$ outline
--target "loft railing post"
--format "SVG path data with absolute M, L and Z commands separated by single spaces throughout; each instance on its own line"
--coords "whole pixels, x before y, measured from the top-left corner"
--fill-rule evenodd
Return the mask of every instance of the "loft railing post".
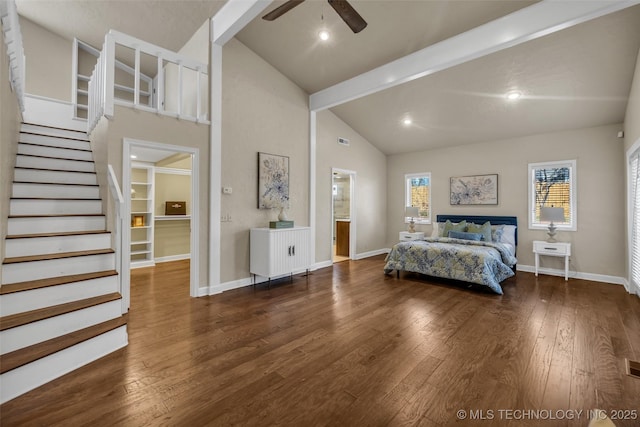
M 134 80 L 135 78 L 134 85 L 134 104 L 135 106 L 139 105 L 140 101 L 140 49 L 136 46 L 135 53 L 135 57 Z
M 156 93 L 157 103 L 156 107 L 158 114 L 164 110 L 164 76 L 163 57 L 161 53 L 157 53 L 158 62 L 157 83 L 156 82 L 157 90 L 157 95 Z
M 104 77 L 103 90 L 104 96 L 103 101 L 104 109 L 103 114 L 110 119 L 113 117 L 114 111 L 114 94 L 115 72 L 115 41 L 110 31 L 106 36 L 105 45 L 103 52 L 104 58 Z
M 181 61 L 177 61 L 178 69 L 178 109 L 177 113 L 179 118 L 182 114 L 182 110 L 183 92 L 183 66 Z
M 201 90 L 200 92 L 201 86 L 201 75 L 202 75 L 200 67 L 197 67 L 196 90 L 196 121 L 200 121 L 201 115 Z

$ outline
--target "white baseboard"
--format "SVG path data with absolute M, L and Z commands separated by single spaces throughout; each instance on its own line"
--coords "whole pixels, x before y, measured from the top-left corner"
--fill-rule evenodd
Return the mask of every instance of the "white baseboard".
M 363 253 L 357 254 L 351 259 L 358 260 L 379 255 L 386 254 L 390 252 L 390 248 L 384 248 L 376 250 L 365 252 Z
M 579 279 L 621 285 L 625 286 L 625 279 L 621 277 L 591 273 L 585 273 L 573 271 L 569 271 L 569 278 Z M 547 268 L 539 268 L 539 273 L 541 274 L 564 277 L 564 270 Z M 526 272 L 535 273 L 535 266 L 517 264 L 517 270 Z
M 161 263 L 175 261 L 190 259 L 190 253 L 185 253 L 187 254 L 181 254 L 154 258 L 156 264 Z
M 24 122 L 39 124 L 61 128 L 77 130 L 87 132 L 87 121 L 79 120 L 74 119 L 74 106 L 71 102 L 54 99 L 31 94 L 25 94 L 25 111 L 23 115 Z
M 131 269 L 147 267 L 151 267 L 155 266 L 155 261 L 151 260 L 146 260 L 144 261 L 131 261 L 130 266 Z
M 212 295 L 219 294 L 223 292 L 243 287 L 252 285 L 252 279 L 250 277 L 223 283 L 216 286 L 211 286 L 207 288 L 208 292 L 206 295 Z
M 330 267 L 333 265 L 333 261 L 331 260 L 328 260 L 319 262 L 313 264 L 312 269 L 313 270 Z

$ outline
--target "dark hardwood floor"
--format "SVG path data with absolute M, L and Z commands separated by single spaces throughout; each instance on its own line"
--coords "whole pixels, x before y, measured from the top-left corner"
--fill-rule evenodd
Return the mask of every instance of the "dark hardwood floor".
M 618 426 L 640 426 L 640 380 L 624 374 L 624 358 L 640 360 L 640 298 L 629 295 L 620 286 L 519 272 L 503 283 L 503 297 L 461 285 L 411 274 L 387 276 L 382 274 L 383 256 L 345 262 L 313 272 L 310 276 L 276 282 L 269 290 L 264 284 L 197 299 L 189 298 L 188 262 L 175 262 L 132 271 L 132 292 L 129 322 L 129 346 L 1 406 L 1 426 L 46 425 L 141 425 L 370 426 L 401 425 L 430 426 L 587 426 L 590 409 L 601 408 L 628 419 L 615 421 Z

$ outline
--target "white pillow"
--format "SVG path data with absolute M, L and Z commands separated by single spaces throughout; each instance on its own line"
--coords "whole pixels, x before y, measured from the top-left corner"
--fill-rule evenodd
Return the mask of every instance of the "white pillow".
M 500 239 L 499 242 L 509 244 L 513 246 L 515 249 L 516 245 L 515 238 L 516 226 L 514 225 L 504 225 L 504 230 Z
M 432 230 L 431 237 L 434 238 L 440 237 L 439 234 L 439 228 L 440 224 L 436 222 L 433 222 L 432 225 Z

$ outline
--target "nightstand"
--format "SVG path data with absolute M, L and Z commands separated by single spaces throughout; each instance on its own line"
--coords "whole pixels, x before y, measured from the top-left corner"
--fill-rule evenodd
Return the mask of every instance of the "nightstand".
M 569 258 L 571 254 L 571 243 L 565 242 L 554 242 L 552 243 L 544 241 L 533 241 L 533 251 L 535 255 L 535 275 L 538 276 L 539 262 L 539 255 L 548 256 L 565 257 L 565 280 L 568 280 L 568 276 Z
M 424 239 L 424 232 L 415 232 L 411 233 L 406 231 L 403 231 L 399 233 L 399 240 L 402 241 L 407 241 L 420 240 Z

